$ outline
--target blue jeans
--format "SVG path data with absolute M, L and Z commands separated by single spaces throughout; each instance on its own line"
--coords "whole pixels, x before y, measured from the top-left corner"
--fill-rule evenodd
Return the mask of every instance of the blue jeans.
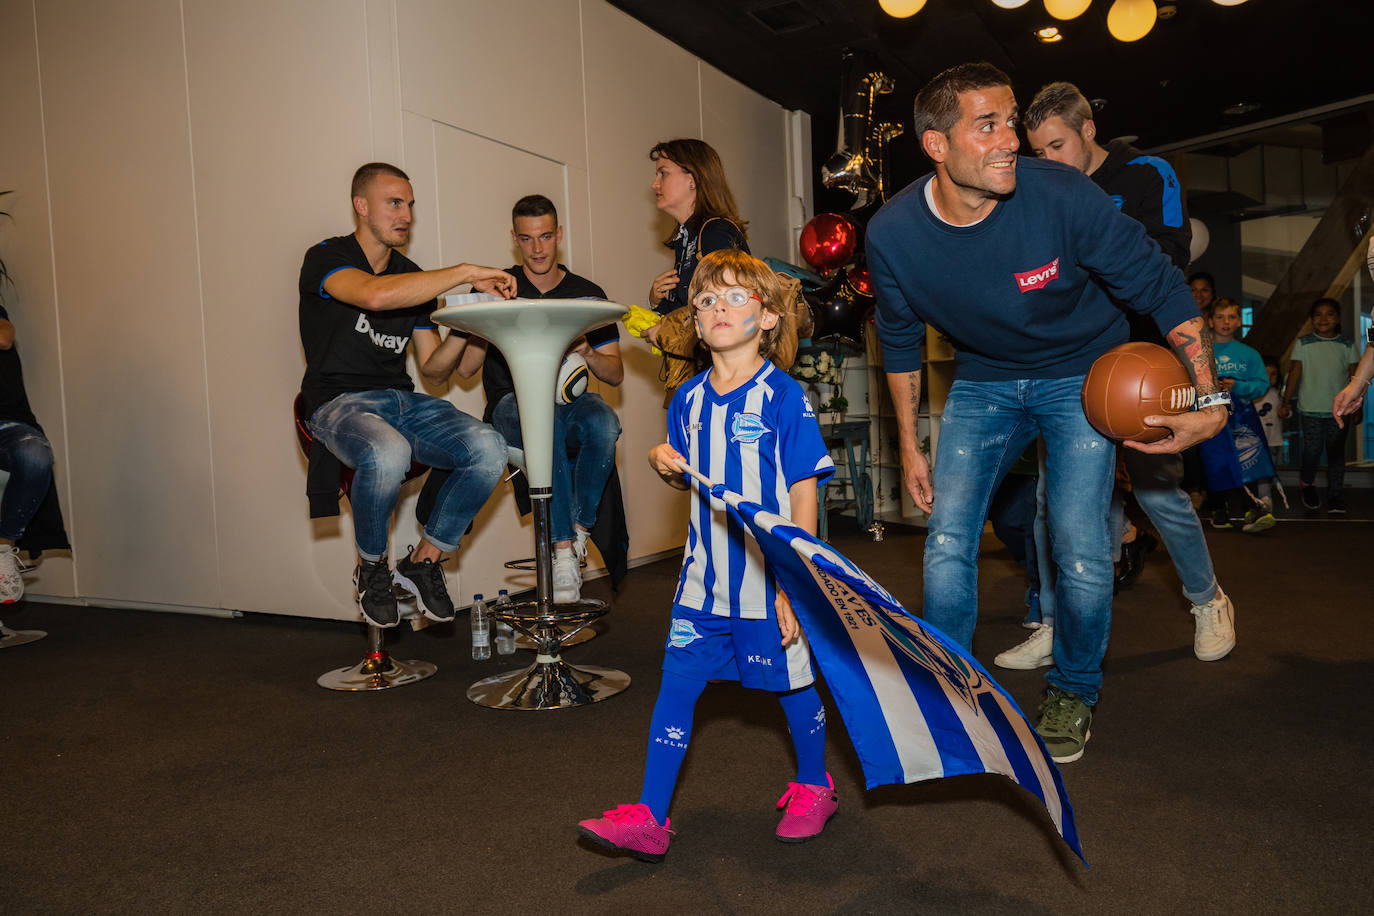
M 595 522 L 601 498 L 614 464 L 615 447 L 622 428 L 614 411 L 597 393 L 586 393 L 569 404 L 555 406 L 554 419 L 553 481 L 550 511 L 550 536 L 554 543 L 574 540 L 574 524 L 590 531 Z M 508 392 L 497 404 L 492 413 L 492 424 L 512 446 L 523 448 L 516 395 Z
M 501 477 L 506 461 L 505 442 L 492 427 L 462 412 L 447 401 L 419 393 L 396 390 L 375 390 L 339 395 L 317 409 L 310 419 L 312 434 L 346 465 L 356 471 L 350 493 L 358 553 L 372 563 L 386 554 L 390 521 L 405 475 L 413 460 L 434 468 L 454 470 L 439 492 L 424 535 L 439 550 L 451 553 Z
M 1047 446 L 1046 483 L 1054 565 L 1057 571 L 1053 666 L 1047 675 L 1049 683 L 1094 705 L 1101 685 L 1101 664 L 1110 633 L 1113 574 L 1107 523 L 1115 460 L 1114 446 L 1089 426 L 1081 407 L 1082 376 L 1061 379 L 1029 379 L 992 382 L 955 380 L 942 417 L 934 475 L 935 503 L 927 534 L 924 561 L 924 619 L 970 649 L 977 616 L 977 565 L 982 527 L 1002 463 L 1026 450 L 1037 434 L 1044 437 Z
M 1143 453 L 1129 448 L 1123 448 L 1124 460 L 1136 500 L 1157 530 L 1182 583 L 1183 595 L 1194 604 L 1205 604 L 1217 595 L 1218 587 L 1209 552 L 1198 517 L 1187 494 L 1182 490 L 1183 462 L 1180 456 L 1169 454 L 1160 455 Z
M 51 446 L 40 430 L 30 425 L 4 420 L 0 425 L 0 470 L 7 471 L 10 475 L 0 502 L 0 538 L 17 541 L 24 532 L 46 496 L 52 480 L 53 456 Z

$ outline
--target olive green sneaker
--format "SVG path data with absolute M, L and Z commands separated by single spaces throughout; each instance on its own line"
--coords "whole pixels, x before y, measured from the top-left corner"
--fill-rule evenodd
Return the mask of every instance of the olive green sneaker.
M 1039 707 L 1040 719 L 1035 729 L 1042 739 L 1053 760 L 1057 763 L 1068 763 L 1079 759 L 1090 736 L 1091 708 L 1078 696 L 1052 686 L 1047 689 L 1046 698 Z

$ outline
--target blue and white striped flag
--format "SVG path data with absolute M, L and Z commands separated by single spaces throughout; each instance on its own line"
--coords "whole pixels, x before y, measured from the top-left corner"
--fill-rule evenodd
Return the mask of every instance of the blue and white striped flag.
M 880 584 L 835 550 L 787 520 L 687 469 L 715 498 L 722 499 L 752 533 L 789 598 L 861 762 L 868 788 L 973 773 L 997 773 L 1012 779 L 1042 800 L 1065 842 L 1082 858 L 1073 815 L 1058 769 L 1029 722 L 1006 691 L 951 639 L 906 611 Z

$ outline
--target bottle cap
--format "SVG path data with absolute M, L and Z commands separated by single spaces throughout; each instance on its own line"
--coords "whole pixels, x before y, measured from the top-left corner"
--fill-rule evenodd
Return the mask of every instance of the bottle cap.
M 475 594 L 474 597 L 474 601 L 480 601 L 484 599 L 484 596 L 481 594 Z

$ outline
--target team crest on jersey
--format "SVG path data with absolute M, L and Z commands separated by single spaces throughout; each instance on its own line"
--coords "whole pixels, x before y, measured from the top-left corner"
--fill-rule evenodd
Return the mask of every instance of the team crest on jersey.
M 674 618 L 671 623 L 669 639 L 669 645 L 675 648 L 683 648 L 702 637 L 691 621 L 679 618 Z
M 815 416 L 815 411 L 809 400 L 809 397 L 805 394 L 803 394 L 803 416 L 809 418 Z
M 731 423 L 732 442 L 752 443 L 756 442 L 771 432 L 758 414 L 741 412 L 735 415 Z

